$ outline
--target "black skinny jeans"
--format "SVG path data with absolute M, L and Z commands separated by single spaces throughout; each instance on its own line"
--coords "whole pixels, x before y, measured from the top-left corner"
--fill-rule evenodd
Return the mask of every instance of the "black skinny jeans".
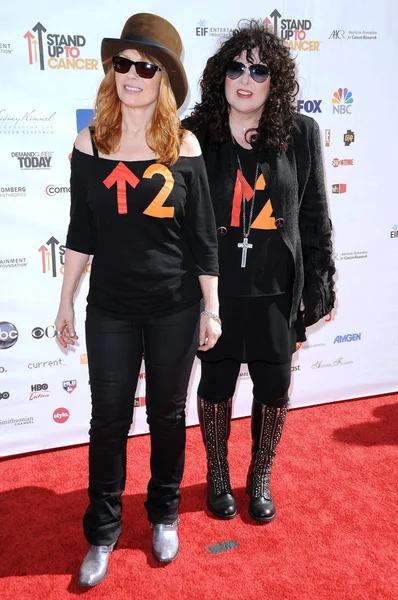
M 150 428 L 151 454 L 150 460 L 151 476 L 148 486 L 148 496 L 145 504 L 150 522 L 170 524 L 177 518 L 180 495 L 179 485 L 183 476 L 186 438 L 185 429 L 185 409 L 187 389 L 198 340 L 199 302 L 192 306 L 174 314 L 138 322 L 111 318 L 88 306 L 86 324 L 86 336 L 92 403 L 89 455 L 89 496 L 90 502 L 83 519 L 84 532 L 88 542 L 97 545 L 108 545 L 116 541 L 121 532 L 121 495 L 125 488 L 126 470 L 126 445 L 133 414 L 133 403 L 142 357 L 144 353 L 146 376 L 146 400 L 147 420 Z
M 248 367 L 253 383 L 253 396 L 260 403 L 277 408 L 283 407 L 289 400 L 288 394 L 291 378 L 291 359 L 283 363 L 270 363 L 260 360 L 249 362 Z M 198 396 L 206 400 L 216 403 L 230 398 L 234 395 L 241 364 L 233 359 L 225 359 L 217 362 L 208 362 L 202 361 L 201 368 L 201 378 L 198 388 Z

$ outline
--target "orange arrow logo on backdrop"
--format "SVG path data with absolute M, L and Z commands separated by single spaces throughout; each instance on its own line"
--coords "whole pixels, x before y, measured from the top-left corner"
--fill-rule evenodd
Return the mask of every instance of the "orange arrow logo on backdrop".
M 140 180 L 120 161 L 118 164 L 104 181 L 105 186 L 109 189 L 116 183 L 117 185 L 117 194 L 118 214 L 127 214 L 127 199 L 126 182 L 130 184 L 135 189 Z

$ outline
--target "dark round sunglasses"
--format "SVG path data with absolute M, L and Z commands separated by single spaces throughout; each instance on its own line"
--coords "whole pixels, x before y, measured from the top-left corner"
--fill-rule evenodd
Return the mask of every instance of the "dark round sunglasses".
M 233 61 L 227 65 L 226 70 L 226 74 L 230 79 L 235 80 L 242 76 L 248 67 L 251 78 L 255 81 L 258 83 L 262 83 L 266 81 L 270 75 L 270 70 L 267 65 L 259 64 L 252 64 L 247 67 L 242 62 Z
M 115 71 L 119 73 L 125 74 L 129 72 L 132 65 L 134 64 L 137 75 L 142 78 L 149 79 L 153 78 L 156 72 L 162 70 L 158 66 L 148 62 L 140 61 L 133 61 L 125 57 L 117 55 L 119 56 L 113 56 L 112 60 L 113 66 Z

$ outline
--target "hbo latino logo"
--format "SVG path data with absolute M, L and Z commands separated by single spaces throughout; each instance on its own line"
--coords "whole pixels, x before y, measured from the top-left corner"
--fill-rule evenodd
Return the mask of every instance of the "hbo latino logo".
M 18 338 L 18 331 L 16 327 L 12 323 L 6 322 L 0 322 L 0 349 L 6 349 L 10 348 L 17 342 Z

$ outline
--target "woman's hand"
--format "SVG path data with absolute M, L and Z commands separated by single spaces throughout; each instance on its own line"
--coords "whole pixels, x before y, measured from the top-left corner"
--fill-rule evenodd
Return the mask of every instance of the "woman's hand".
M 74 345 L 78 338 L 75 332 L 74 325 L 75 316 L 73 304 L 68 304 L 66 305 L 61 304 L 55 321 L 55 326 L 57 333 L 57 341 L 66 349 L 68 344 Z
M 296 353 L 302 346 L 303 342 L 297 342 L 296 345 Z
M 216 343 L 222 332 L 220 323 L 210 316 L 204 313 L 202 313 L 200 317 L 199 344 L 199 351 L 205 351 L 210 350 Z

